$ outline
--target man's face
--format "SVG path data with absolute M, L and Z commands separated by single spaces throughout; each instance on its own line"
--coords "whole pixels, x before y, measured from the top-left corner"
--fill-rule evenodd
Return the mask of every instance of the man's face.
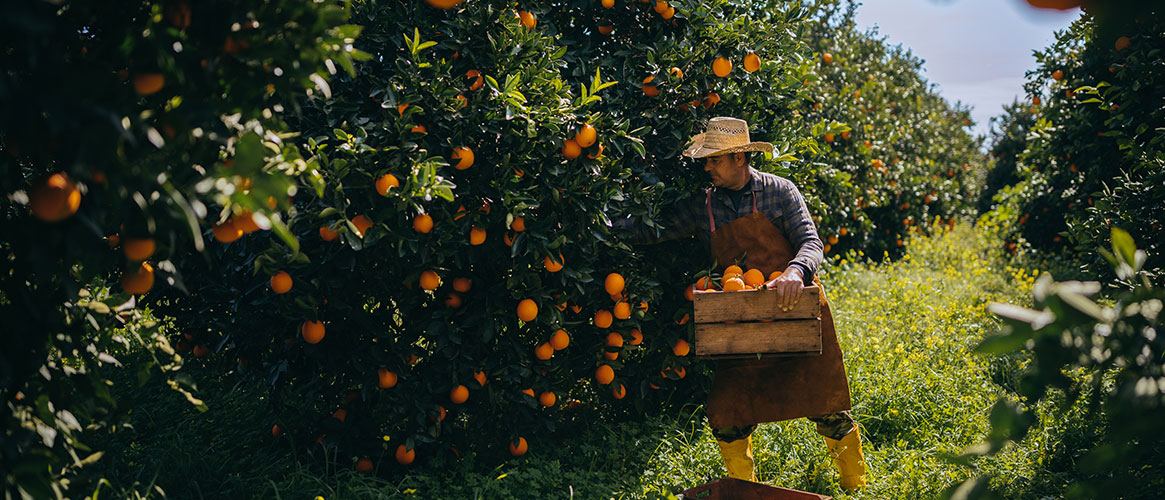
M 747 171 L 743 153 L 736 153 L 709 157 L 705 158 L 704 170 L 709 173 L 713 186 L 730 189 L 740 189 L 747 181 Z

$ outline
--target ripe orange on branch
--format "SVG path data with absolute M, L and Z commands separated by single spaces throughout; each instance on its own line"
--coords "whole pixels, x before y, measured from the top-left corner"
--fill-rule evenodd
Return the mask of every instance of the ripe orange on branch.
M 54 222 L 62 220 L 72 215 L 78 210 L 81 200 L 81 194 L 76 185 L 66 173 L 60 172 L 51 175 L 34 185 L 29 194 L 30 207 L 34 216 L 46 222 Z
M 451 155 L 451 158 L 459 161 L 454 166 L 455 169 L 460 170 L 465 170 L 469 168 L 474 164 L 475 158 L 473 151 L 468 147 L 459 147 L 454 149 Z
M 322 322 L 318 321 L 308 320 L 303 323 L 301 327 L 302 335 L 305 341 L 310 344 L 317 344 L 325 337 L 325 328 Z
M 469 396 L 469 392 L 467 387 L 463 385 L 458 385 L 450 391 L 450 401 L 455 404 L 461 404 L 467 401 Z
M 584 148 L 589 147 L 595 143 L 597 139 L 597 131 L 590 123 L 583 125 L 575 136 L 575 140 L 580 147 Z
M 731 73 L 732 67 L 732 63 L 726 58 L 721 56 L 715 59 L 712 66 L 714 74 L 718 77 L 726 77 Z
M 595 312 L 593 320 L 594 326 L 601 328 L 609 328 L 613 322 L 612 312 L 602 309 Z
M 378 387 L 385 389 L 394 387 L 398 381 L 398 377 L 393 371 L 383 367 L 378 369 Z
M 411 464 L 415 459 L 415 449 L 407 449 L 405 445 L 401 443 L 398 447 L 395 453 L 395 458 L 397 462 L 403 465 Z
M 533 321 L 538 316 L 538 306 L 534 300 L 528 298 L 522 300 L 517 307 L 517 314 L 520 320 L 527 322 Z
M 746 55 L 743 62 L 745 70 L 751 73 L 759 70 L 760 66 L 760 59 L 758 55 L 751 52 Z
M 382 196 L 386 196 L 390 188 L 396 187 L 399 188 L 400 184 L 399 180 L 394 174 L 385 174 L 377 179 L 375 182 L 375 190 Z
M 413 221 L 413 227 L 416 232 L 426 234 L 432 231 L 434 224 L 433 218 L 427 214 L 418 214 Z
M 373 225 L 372 221 L 363 215 L 358 215 L 351 220 L 352 224 L 356 227 L 357 231 L 357 236 L 363 238 L 364 235 Z
M 124 255 L 131 261 L 141 261 L 146 259 L 153 255 L 156 249 L 156 244 L 154 239 L 150 238 L 126 238 L 122 244 Z
M 515 445 L 513 441 L 510 442 L 508 448 L 511 455 L 516 456 L 521 456 L 527 453 L 528 447 L 527 442 L 524 437 L 519 437 L 517 441 L 517 445 Z
M 563 156 L 568 159 L 572 159 L 576 158 L 581 155 L 581 148 L 575 139 L 567 139 L 564 143 L 562 150 Z
M 128 293 L 133 294 L 143 294 L 149 291 L 152 287 L 154 283 L 154 271 L 151 265 L 147 262 L 143 261 L 137 266 L 124 272 L 121 281 L 122 288 Z
M 293 283 L 291 276 L 285 271 L 280 271 L 270 278 L 270 288 L 277 294 L 284 294 L 291 290 Z

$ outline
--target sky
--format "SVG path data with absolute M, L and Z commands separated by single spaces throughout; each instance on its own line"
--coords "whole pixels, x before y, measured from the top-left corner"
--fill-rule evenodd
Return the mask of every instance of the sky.
M 1081 14 L 1078 8 L 1063 12 L 1031 8 L 1024 0 L 863 0 L 855 19 L 860 29 L 875 27 L 892 44 L 902 44 L 924 61 L 923 77 L 939 86 L 939 92 L 951 103 L 958 101 L 973 107 L 974 134 L 987 135 L 990 117 L 1001 114 L 1003 106 L 1023 95 L 1024 73 L 1036 65 L 1032 52 L 1049 46 L 1054 40 L 1054 32 L 1065 29 Z

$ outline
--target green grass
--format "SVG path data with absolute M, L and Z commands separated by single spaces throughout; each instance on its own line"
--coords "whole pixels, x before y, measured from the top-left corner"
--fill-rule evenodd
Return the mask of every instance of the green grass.
M 985 307 L 993 300 L 1029 304 L 1033 274 L 1009 267 L 986 231 L 964 226 L 949 233 L 911 240 L 905 259 L 877 264 L 855 254 L 828 264 L 823 279 L 834 309 L 853 394 L 854 414 L 863 429 L 870 487 L 852 496 L 840 491 L 822 440 L 807 420 L 762 424 L 754 437 L 758 476 L 766 483 L 850 499 L 932 499 L 953 483 L 977 473 L 995 474 L 1007 494 L 1016 498 L 1058 496 L 1071 466 L 1072 442 L 1093 440 L 1096 432 L 1091 422 L 1042 409 L 1047 418 L 1024 442 L 966 468 L 944 458 L 980 441 L 988 431 L 987 412 L 1013 378 L 1023 359 L 988 359 L 970 352 L 980 339 L 998 326 Z M 269 431 L 274 415 L 262 389 L 231 386 L 233 378 L 212 379 L 224 366 L 192 369 L 202 384 L 198 393 L 211 408 L 200 414 L 176 395 L 154 385 L 131 391 L 133 427 L 110 435 L 100 445 L 109 451 L 97 471 L 112 481 L 116 496 L 162 496 L 148 486 L 155 483 L 170 498 L 441 498 L 514 498 L 647 499 L 681 491 L 725 475 L 717 448 L 698 405 L 643 421 L 612 424 L 580 422 L 559 433 L 557 442 L 540 441 L 521 459 L 467 452 L 459 461 L 440 456 L 422 459 L 405 471 L 394 463 L 390 451 L 376 458 L 377 474 L 357 475 L 348 459 L 329 460 L 329 453 L 304 453 L 287 438 L 271 439 Z

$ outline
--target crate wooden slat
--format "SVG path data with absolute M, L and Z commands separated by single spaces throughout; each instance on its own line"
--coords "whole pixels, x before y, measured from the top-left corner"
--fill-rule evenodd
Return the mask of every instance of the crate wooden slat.
M 777 305 L 778 295 L 775 290 L 756 290 L 732 292 L 697 292 L 693 294 L 694 308 L 694 322 L 699 323 L 721 323 L 729 321 L 739 322 L 817 318 L 820 314 L 820 289 L 816 286 L 810 286 L 805 288 L 793 309 L 787 312 L 781 311 Z
M 730 292 L 707 292 L 694 294 L 694 316 L 695 330 L 694 355 L 705 358 L 730 358 L 751 357 L 761 354 L 767 356 L 798 356 L 821 355 L 820 289 L 816 286 L 806 287 L 794 308 L 788 312 L 779 309 L 776 290 L 761 290 Z
M 820 319 L 813 318 L 772 322 L 709 324 L 697 324 L 695 330 L 695 352 L 697 356 L 707 356 L 714 357 L 747 355 L 751 353 L 786 354 L 820 354 L 821 348 Z

